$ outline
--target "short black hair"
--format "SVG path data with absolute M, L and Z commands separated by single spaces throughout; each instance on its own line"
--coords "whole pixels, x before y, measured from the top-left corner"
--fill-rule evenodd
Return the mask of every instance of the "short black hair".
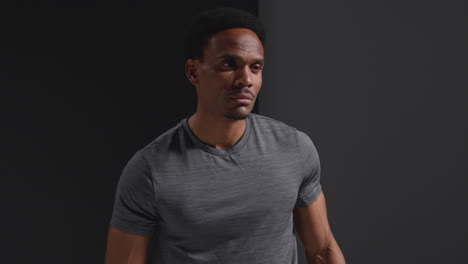
M 264 45 L 265 31 L 264 27 L 258 18 L 254 15 L 246 11 L 240 9 L 228 7 L 224 7 L 222 8 L 217 8 L 208 10 L 201 13 L 196 16 L 189 28 L 186 35 L 185 50 L 185 60 L 199 58 L 203 57 L 203 48 L 211 37 L 216 33 L 223 30 L 235 28 L 244 28 L 253 31 Z

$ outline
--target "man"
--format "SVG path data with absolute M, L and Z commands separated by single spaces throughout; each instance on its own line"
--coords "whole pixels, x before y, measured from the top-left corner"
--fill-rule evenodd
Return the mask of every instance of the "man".
M 118 184 L 113 213 L 110 224 L 106 257 L 106 264 L 129 263 L 145 263 L 150 236 L 155 236 L 156 263 L 166 264 L 189 263 L 249 263 L 288 264 L 297 263 L 296 230 L 305 247 L 309 263 L 345 263 L 344 258 L 329 228 L 324 197 L 320 185 L 320 164 L 318 155 L 313 143 L 307 135 L 279 121 L 251 112 L 262 85 L 262 70 L 264 66 L 263 30 L 256 17 L 243 11 L 230 8 L 221 8 L 202 13 L 193 25 L 187 38 L 186 73 L 189 80 L 196 88 L 198 99 L 197 110 L 193 115 L 183 120 L 136 153 L 124 169 Z

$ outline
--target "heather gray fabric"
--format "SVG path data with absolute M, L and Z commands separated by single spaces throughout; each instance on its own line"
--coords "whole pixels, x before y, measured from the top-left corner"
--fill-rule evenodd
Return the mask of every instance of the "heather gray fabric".
M 114 208 L 110 223 L 114 227 L 130 233 L 146 236 L 156 236 L 156 264 L 210 263 L 275 264 L 297 264 L 296 235 L 294 231 L 292 210 L 296 207 L 305 207 L 316 200 L 321 190 L 319 157 L 312 141 L 306 134 L 282 122 L 261 115 L 250 113 L 246 120 L 246 129 L 239 142 L 230 149 L 220 150 L 203 143 L 192 133 L 185 118 L 175 126 L 135 153 L 123 170 L 117 187 Z

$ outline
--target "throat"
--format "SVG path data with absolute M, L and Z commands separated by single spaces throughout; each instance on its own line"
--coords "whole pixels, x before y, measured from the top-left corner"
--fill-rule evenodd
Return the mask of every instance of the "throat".
M 222 150 L 228 149 L 232 147 L 238 143 L 242 137 L 246 129 L 246 120 L 235 120 L 224 118 L 224 120 L 216 120 L 208 118 L 203 118 L 196 114 L 195 114 L 188 119 L 188 123 L 191 130 L 196 137 L 207 145 L 214 148 Z

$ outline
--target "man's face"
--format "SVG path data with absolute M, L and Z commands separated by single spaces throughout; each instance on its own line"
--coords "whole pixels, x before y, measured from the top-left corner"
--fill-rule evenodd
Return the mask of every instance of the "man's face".
M 247 29 L 235 28 L 221 31 L 212 36 L 204 47 L 202 59 L 193 61 L 196 75 L 196 79 L 191 79 L 192 83 L 196 86 L 198 97 L 198 106 L 203 112 L 218 116 L 223 116 L 232 119 L 238 120 L 243 119 L 251 112 L 262 84 L 262 72 L 264 61 L 264 50 L 261 42 L 255 33 Z

